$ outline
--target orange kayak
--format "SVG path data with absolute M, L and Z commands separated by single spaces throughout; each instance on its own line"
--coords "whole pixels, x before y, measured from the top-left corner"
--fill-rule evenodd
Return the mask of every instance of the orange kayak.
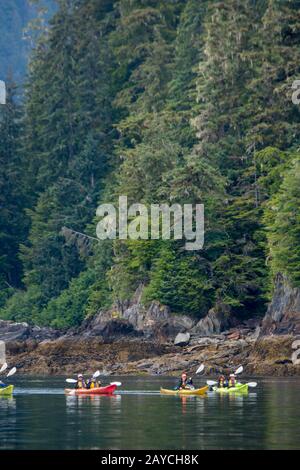
M 106 395 L 113 394 L 117 387 L 116 385 L 109 385 L 107 386 L 98 388 L 90 389 L 67 389 L 65 390 L 65 394 L 70 395 Z

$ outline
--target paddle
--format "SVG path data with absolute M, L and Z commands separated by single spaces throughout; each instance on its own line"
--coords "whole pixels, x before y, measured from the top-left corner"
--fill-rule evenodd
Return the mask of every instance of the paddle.
M 6 363 L 4 363 L 1 368 L 0 370 L 0 374 L 4 372 L 8 367 L 8 364 Z
M 202 373 L 205 367 L 204 364 L 201 364 L 199 368 L 197 369 L 196 374 L 196 375 L 201 373 L 201 371 Z
M 75 379 L 66 379 L 66 382 L 72 384 L 78 383 L 77 382 L 77 380 Z
M 114 385 L 118 387 L 119 387 L 123 384 L 120 382 L 111 382 L 110 385 Z
M 12 368 L 9 372 L 6 377 L 8 377 L 6 378 L 10 377 L 16 373 L 17 371 L 16 367 Z
M 206 382 L 208 386 L 213 386 L 218 384 L 218 382 L 210 380 L 206 380 L 208 381 Z
M 255 382 L 250 382 L 247 384 L 250 388 L 254 388 L 257 387 L 258 384 Z
M 242 373 L 244 369 L 243 370 L 243 366 L 240 366 L 236 371 L 234 374 L 234 375 L 238 375 Z
M 251 388 L 254 388 L 258 386 L 257 382 L 250 382 L 246 384 Z M 207 385 L 212 386 L 214 386 L 218 384 L 218 382 L 210 380 L 207 380 Z

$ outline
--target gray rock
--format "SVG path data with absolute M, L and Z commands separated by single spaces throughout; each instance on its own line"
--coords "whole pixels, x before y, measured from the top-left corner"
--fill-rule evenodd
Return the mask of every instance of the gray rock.
M 6 342 L 31 340 L 42 341 L 46 339 L 53 339 L 57 338 L 60 334 L 59 332 L 50 328 L 31 327 L 26 322 L 20 323 L 16 323 L 9 321 L 0 320 L 0 340 Z
M 220 310 L 217 312 L 213 309 L 211 309 L 206 317 L 200 320 L 192 330 L 193 333 L 201 334 L 203 336 L 211 336 L 216 334 L 220 334 L 224 329 L 228 327 L 228 321 L 226 313 Z
M 189 344 L 190 340 L 190 334 L 188 333 L 178 333 L 174 341 L 174 345 L 179 346 L 185 346 Z
M 196 339 L 196 344 L 203 346 L 215 345 L 220 343 L 220 342 L 224 341 L 224 338 L 222 339 L 218 337 L 201 337 Z M 192 335 L 192 337 L 194 343 L 194 338 Z
M 10 321 L 0 320 L 0 340 L 5 342 L 16 341 L 22 341 L 31 340 L 42 341 L 46 339 L 53 339 L 57 338 L 60 334 L 59 332 L 50 328 L 41 328 L 37 326 L 32 327 L 27 324 L 29 323 L 15 323 Z
M 0 341 L 0 366 L 1 366 L 5 363 L 6 359 L 6 348 L 5 343 L 4 341 Z
M 273 298 L 268 308 L 268 310 L 262 324 L 261 336 L 271 334 L 300 334 L 300 288 L 292 288 L 286 276 L 278 274 L 275 280 L 275 288 Z
M 0 340 L 6 342 L 20 340 L 27 340 L 30 335 L 30 328 L 28 324 L 23 322 L 24 323 L 15 323 L 8 321 L 0 320 Z

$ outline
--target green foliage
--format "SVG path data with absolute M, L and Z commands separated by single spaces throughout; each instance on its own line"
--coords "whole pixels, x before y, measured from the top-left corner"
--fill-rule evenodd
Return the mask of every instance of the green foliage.
M 68 288 L 61 293 L 58 297 L 53 299 L 47 304 L 46 308 L 41 311 L 36 319 L 39 324 L 52 326 L 52 327 L 61 329 L 73 326 L 79 326 L 85 317 L 86 311 L 86 306 L 93 286 L 96 280 L 95 277 L 95 272 L 91 270 L 86 270 L 77 278 L 72 280 Z
M 167 305 L 175 312 L 194 315 L 198 317 L 206 314 L 213 303 L 214 295 L 214 291 L 211 277 L 208 265 L 203 259 L 194 254 L 187 253 L 175 247 L 170 243 L 164 242 L 159 253 L 159 257 L 154 261 L 151 273 L 151 280 L 144 292 L 144 301 L 158 300 L 163 304 Z
M 18 245 L 27 238 L 28 226 L 28 219 L 25 214 L 24 207 L 27 201 L 26 189 L 23 184 L 22 179 L 22 157 L 19 145 L 22 128 L 21 118 L 22 114 L 21 106 L 17 104 L 15 98 L 16 88 L 13 82 L 7 82 L 7 105 L 0 105 L 0 290 L 16 288 L 21 287 L 22 266 L 18 257 Z
M 19 290 L 10 297 L 4 307 L 1 311 L 1 318 L 4 319 L 12 320 L 17 322 L 24 321 L 31 323 L 33 323 L 38 320 L 40 312 L 45 305 L 45 301 L 42 296 L 40 290 L 37 286 L 31 286 L 25 291 Z
M 292 84 L 300 73 L 300 22 L 298 1 L 260 0 L 201 1 L 197 0 L 89 0 L 61 0 L 47 30 L 40 25 L 30 65 L 24 111 L 11 102 L 1 111 L 0 128 L 0 212 L 0 316 L 63 328 L 79 325 L 85 318 L 115 303 L 124 307 L 139 286 L 144 286 L 143 302 L 161 301 L 174 311 L 201 317 L 212 307 L 225 309 L 226 313 L 243 318 L 264 313 L 269 292 L 270 276 L 281 271 L 299 286 L 299 229 L 297 209 L 299 205 L 299 108 L 291 102 Z M 130 203 L 205 203 L 205 243 L 203 251 L 187 253 L 182 243 L 150 240 L 122 241 L 96 244 L 80 234 L 87 233 L 94 237 L 97 203 L 118 201 L 118 195 L 127 195 Z
M 295 287 L 300 287 L 300 217 L 299 213 L 300 191 L 300 155 L 298 154 L 291 164 L 291 168 L 286 172 L 282 183 L 279 190 L 275 193 L 268 203 L 265 213 L 264 218 L 267 229 L 268 246 L 269 246 L 271 268 L 274 275 L 280 272 L 287 276 Z

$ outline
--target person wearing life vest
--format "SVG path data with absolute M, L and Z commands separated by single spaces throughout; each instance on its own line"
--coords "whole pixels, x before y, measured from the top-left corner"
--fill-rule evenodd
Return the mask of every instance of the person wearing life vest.
M 89 389 L 87 390 L 91 389 L 92 381 L 92 379 L 88 379 L 86 382 L 86 389 Z
M 234 374 L 230 374 L 229 380 L 228 383 L 228 387 L 230 388 L 234 388 L 236 385 L 236 378 Z
M 90 389 L 98 388 L 97 386 L 97 382 L 95 378 L 92 378 L 91 381 L 90 385 Z
M 227 386 L 226 379 L 224 375 L 221 375 L 218 380 L 218 388 L 225 388 Z
M 188 385 L 187 380 L 187 375 L 184 371 L 181 376 L 181 378 L 176 389 L 177 390 L 185 389 L 187 386 Z
M 77 382 L 75 386 L 75 389 L 84 389 L 86 388 L 86 384 L 84 378 L 82 374 L 78 374 Z
M 102 384 L 101 380 L 97 379 L 95 379 L 95 388 L 99 388 L 103 385 Z

